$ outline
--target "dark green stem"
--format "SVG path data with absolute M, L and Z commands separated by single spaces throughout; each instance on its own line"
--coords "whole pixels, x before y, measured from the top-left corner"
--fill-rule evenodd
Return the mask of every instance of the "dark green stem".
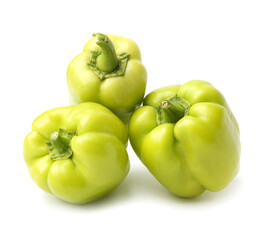
M 54 132 L 50 135 L 50 139 L 47 143 L 49 154 L 51 158 L 51 159 L 56 160 L 67 159 L 72 156 L 73 152 L 70 143 L 72 138 L 75 134 L 73 132 L 62 129 L 58 129 L 60 130 Z
M 159 107 L 156 108 L 157 114 L 157 122 L 160 126 L 160 124 L 169 123 L 175 123 L 186 115 L 187 115 L 188 111 L 190 107 L 190 103 L 177 95 L 174 96 L 166 100 L 164 100 L 160 103 Z
M 104 72 L 109 73 L 113 72 L 119 65 L 119 60 L 117 57 L 112 41 L 106 35 L 99 33 L 92 34 L 97 40 L 96 44 L 100 46 L 101 48 L 101 52 L 99 56 L 97 57 L 96 61 L 96 65 L 99 70 Z
M 95 50 L 91 52 L 91 57 L 88 63 L 88 65 L 93 72 L 102 80 L 106 79 L 107 78 L 120 76 L 124 75 L 130 54 L 124 53 L 117 55 L 114 47 L 112 42 L 108 36 L 100 33 L 96 33 L 92 35 L 95 37 L 97 41 L 96 44 L 100 46 L 100 49 Z

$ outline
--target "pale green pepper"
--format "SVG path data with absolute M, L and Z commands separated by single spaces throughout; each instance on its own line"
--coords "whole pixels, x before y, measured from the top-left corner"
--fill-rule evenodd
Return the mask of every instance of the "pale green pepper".
M 144 97 L 147 78 L 147 73 L 145 68 L 141 62 L 141 53 L 136 43 L 129 39 L 115 35 L 105 35 L 97 32 L 86 44 L 82 52 L 72 60 L 68 67 L 66 76 L 70 97 L 71 104 L 78 104 L 84 102 L 96 102 L 105 106 L 115 113 L 120 119 L 127 123 L 131 113 L 141 104 Z
M 210 84 L 204 81 L 195 80 L 187 82 L 183 85 L 176 85 L 162 88 L 152 92 L 144 100 L 144 106 L 137 109 L 131 117 L 129 124 L 129 134 L 131 145 L 141 160 L 158 181 L 170 191 L 175 194 L 182 197 L 194 197 L 199 195 L 206 189 L 210 191 L 218 191 L 226 187 L 229 183 L 236 175 L 239 169 L 240 151 L 240 141 L 238 124 L 225 99 L 221 93 Z
M 51 193 L 68 202 L 75 203 L 86 203 L 100 198 L 111 192 L 114 189 L 124 180 L 129 170 L 129 161 L 125 146 L 126 147 L 128 139 L 126 127 L 112 112 L 100 104 L 94 103 L 83 103 L 78 105 L 58 108 L 45 112 L 34 121 L 32 125 L 32 130 L 26 137 L 24 143 L 24 158 L 28 166 L 30 175 L 37 185 L 46 192 Z

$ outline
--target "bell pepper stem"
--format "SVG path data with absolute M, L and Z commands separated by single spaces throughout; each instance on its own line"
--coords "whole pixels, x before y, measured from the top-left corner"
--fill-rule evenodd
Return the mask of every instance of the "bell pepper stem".
M 177 95 L 174 96 L 166 100 L 163 100 L 160 104 L 156 109 L 157 113 L 157 121 L 158 125 L 160 125 L 166 123 L 175 123 L 186 115 L 187 115 L 188 111 L 190 107 L 190 103 L 186 100 L 182 98 Z
M 50 139 L 47 143 L 49 154 L 52 160 L 56 160 L 67 159 L 71 157 L 73 153 L 70 142 L 71 142 L 71 140 L 74 135 L 74 133 L 70 131 L 65 130 L 60 128 L 59 130 L 54 132 L 50 135 Z
M 114 46 L 112 42 L 108 36 L 100 33 L 94 33 L 93 36 L 97 39 L 96 44 L 100 46 L 100 49 L 94 50 L 92 50 L 90 56 L 91 54 L 89 62 L 88 60 L 88 65 L 91 70 L 102 80 L 113 77 L 116 77 L 124 75 L 130 54 L 124 52 L 117 55 Z
M 113 72 L 119 65 L 119 60 L 116 53 L 112 42 L 107 35 L 106 35 L 99 33 L 92 34 L 97 40 L 96 44 L 100 46 L 101 50 L 101 54 L 97 57 L 97 61 L 96 64 L 98 69 L 104 72 L 109 73 Z

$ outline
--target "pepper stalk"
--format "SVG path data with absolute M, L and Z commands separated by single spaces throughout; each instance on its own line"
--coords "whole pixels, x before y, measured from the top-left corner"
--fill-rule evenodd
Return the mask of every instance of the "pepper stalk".
M 67 159 L 71 157 L 73 153 L 71 146 L 71 140 L 74 136 L 76 134 L 71 131 L 68 131 L 60 128 L 58 131 L 53 132 L 50 136 L 50 140 L 46 143 L 48 147 L 49 154 L 52 160 L 56 160 Z
M 186 100 L 182 98 L 177 95 L 174 96 L 166 100 L 163 100 L 160 104 L 156 109 L 157 113 L 157 121 L 158 125 L 160 125 L 166 123 L 175 123 L 185 116 L 186 116 L 190 107 L 190 103 Z
M 96 38 L 96 44 L 100 46 L 100 49 L 93 51 L 91 51 L 91 57 L 88 63 L 88 65 L 93 72 L 102 80 L 113 77 L 121 76 L 125 74 L 125 72 L 130 54 L 124 53 L 117 55 L 113 44 L 109 37 L 107 35 L 100 33 L 94 33 L 92 36 Z

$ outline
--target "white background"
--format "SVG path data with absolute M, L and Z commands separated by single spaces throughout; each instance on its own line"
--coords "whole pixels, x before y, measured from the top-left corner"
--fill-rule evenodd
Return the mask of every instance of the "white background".
M 270 221 L 271 209 L 271 159 L 270 155 L 271 143 L 270 139 L 271 131 L 270 85 L 271 75 L 271 13 L 270 1 L 241 1 L 235 0 L 217 1 L 138 1 L 29 1 L 0 1 L 0 24 L 1 110 L 1 165 L 0 182 L 1 186 L 0 209 L 1 226 L 0 239 L 180 239 L 271 239 Z M 148 72 L 147 93 L 162 86 L 180 84 L 192 79 L 208 80 L 224 94 L 240 125 L 242 146 L 241 167 L 239 174 L 226 189 L 216 193 L 206 192 L 196 199 L 182 199 L 172 195 L 158 183 L 141 163 L 129 145 L 128 150 L 131 163 L 130 173 L 118 189 L 104 199 L 85 205 L 71 205 L 43 192 L 33 183 L 23 158 L 22 150 L 24 137 L 31 129 L 31 122 L 43 112 L 49 109 L 69 104 L 65 77 L 68 64 L 80 51 L 94 32 L 118 34 L 135 40 L 141 49 L 143 62 Z

